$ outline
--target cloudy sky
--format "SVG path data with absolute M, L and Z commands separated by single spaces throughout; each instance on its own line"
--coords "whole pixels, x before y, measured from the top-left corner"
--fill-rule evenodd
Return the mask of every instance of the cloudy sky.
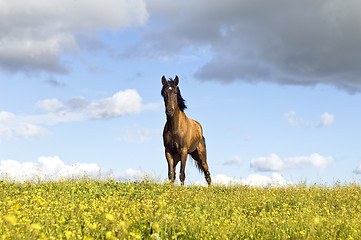
M 0 1 L 0 171 L 16 178 L 40 173 L 45 177 L 58 177 L 86 172 L 90 175 L 102 174 L 125 178 L 146 173 L 161 180 L 166 180 L 167 168 L 161 134 L 165 121 L 163 100 L 160 94 L 162 76 L 169 78 L 178 75 L 180 79 L 180 88 L 188 106 L 186 114 L 202 124 L 207 142 L 208 158 L 211 175 L 218 181 L 235 180 L 243 183 L 268 182 L 318 182 L 353 181 L 360 178 L 361 170 L 361 2 L 357 0 L 306 0 L 302 1 L 274 0 L 179 1 L 141 0 L 48 0 Z M 189 160 L 186 169 L 186 183 L 204 182 L 203 177 Z

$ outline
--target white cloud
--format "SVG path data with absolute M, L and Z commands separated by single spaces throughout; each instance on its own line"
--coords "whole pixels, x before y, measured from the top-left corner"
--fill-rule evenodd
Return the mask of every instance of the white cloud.
M 21 125 L 16 129 L 16 133 L 18 136 L 25 137 L 41 137 L 47 134 L 49 131 L 44 128 L 37 126 L 33 124 L 26 123 Z
M 9 112 L 4 111 L 0 111 L 0 122 L 4 122 L 14 118 L 14 114 L 13 114 Z
M 13 160 L 1 160 L 0 165 L 0 176 L 5 177 L 18 181 L 35 180 L 39 178 L 42 180 L 58 180 L 62 178 L 66 178 L 79 177 L 86 176 L 97 177 L 101 175 L 100 168 L 97 164 L 91 163 L 78 163 L 71 165 L 67 165 L 60 160 L 56 155 L 55 157 L 40 157 L 37 162 L 23 162 L 23 163 Z
M 129 89 L 124 91 L 120 91 L 112 96 L 112 97 L 93 102 L 88 106 L 87 111 L 88 117 L 92 119 L 107 119 L 117 117 L 124 115 L 139 113 L 142 107 L 141 100 L 142 100 L 137 91 L 133 89 Z
M 260 171 L 277 171 L 284 170 L 285 166 L 285 161 L 281 159 L 278 155 L 274 154 L 269 155 L 271 156 L 265 157 L 261 157 L 254 159 L 252 159 L 250 164 L 251 168 L 255 168 Z
M 64 105 L 60 100 L 56 99 L 44 99 L 46 100 L 39 101 L 37 104 L 38 107 L 48 112 L 57 112 L 62 109 L 66 107 Z
M 15 117 L 15 115 L 9 112 L 4 111 L 0 111 L 0 143 L 2 138 L 3 139 L 8 140 L 13 139 L 12 129 L 9 125 L 9 121 L 10 123 Z
M 0 160 L 0 178 L 22 182 L 25 181 L 36 181 L 39 179 L 43 181 L 54 181 L 71 178 L 88 177 L 99 179 L 112 179 L 122 181 L 134 180 L 141 179 L 146 176 L 146 173 L 142 171 L 129 168 L 122 172 L 118 173 L 113 173 L 113 171 L 108 169 L 102 169 L 97 163 L 82 163 L 66 164 L 57 156 L 38 157 L 37 162 L 21 162 L 13 160 Z M 212 178 L 212 183 L 216 185 L 243 185 L 261 187 L 266 187 L 270 186 L 274 187 L 287 186 L 293 183 L 284 179 L 283 176 L 278 173 L 273 173 L 271 177 L 257 174 L 252 174 L 244 179 L 237 179 L 225 176 L 226 175 L 217 175 Z M 195 184 L 200 185 L 205 185 L 204 182 L 197 181 Z
M 9 140 L 13 139 L 12 129 L 10 127 L 6 126 L 1 126 L 1 123 L 0 126 L 0 141 L 1 143 L 1 139 Z
M 283 114 L 288 124 L 292 126 L 298 126 L 311 127 L 315 125 L 312 122 L 304 120 L 303 118 L 297 117 L 296 116 L 296 112 L 292 110 Z M 320 122 L 317 126 L 320 128 L 324 128 L 329 127 L 334 123 L 334 117 L 332 114 L 325 112 L 320 117 Z
M 292 110 L 284 114 L 284 116 L 288 124 L 292 126 L 301 126 L 310 127 L 314 125 L 310 122 L 298 117 L 296 117 L 296 112 Z
M 139 113 L 144 110 L 155 110 L 155 105 L 159 106 L 159 104 L 143 104 L 141 97 L 135 89 L 127 89 L 123 91 L 119 91 L 112 96 L 111 97 L 92 101 L 88 101 L 83 97 L 77 97 L 69 100 L 47 99 L 40 101 L 35 105 L 46 112 L 44 114 L 30 115 L 16 115 L 12 113 L 4 111 L 0 111 L 0 140 L 2 139 L 9 140 L 18 137 L 42 137 L 50 132 L 42 126 L 47 125 L 53 125 L 62 122 L 69 122 L 91 120 L 97 120 L 115 118 L 127 115 Z M 141 142 L 149 140 L 154 134 L 159 134 L 158 130 L 145 129 L 138 130 L 138 134 Z
M 121 136 L 117 138 L 117 140 L 126 142 L 130 142 L 141 143 L 149 141 L 152 137 L 156 135 L 161 136 L 163 130 L 159 129 L 140 128 L 135 124 L 131 125 L 133 126 L 129 126 L 122 129 L 122 134 Z
M 233 157 L 227 160 L 223 163 L 223 165 L 236 166 L 241 166 L 242 164 L 242 159 L 238 156 L 233 156 Z
M 294 169 L 301 168 L 305 166 L 310 165 L 314 167 L 320 171 L 323 171 L 325 168 L 334 163 L 334 158 L 330 156 L 322 156 L 317 153 L 315 153 L 308 156 L 291 157 L 282 159 L 276 154 L 272 154 L 267 157 L 262 157 L 256 158 L 251 160 L 250 166 L 255 169 L 259 171 L 280 171 L 290 169 Z
M 20 182 L 29 180 L 32 181 L 40 179 L 41 180 L 60 180 L 63 178 L 69 178 L 88 177 L 100 179 L 107 179 L 109 178 L 117 180 L 134 180 L 140 178 L 146 174 L 140 170 L 129 169 L 119 174 L 115 174 L 110 170 L 102 169 L 95 163 L 77 163 L 69 165 L 64 163 L 57 155 L 52 157 L 39 157 L 36 162 L 20 162 L 13 160 L 0 160 L 0 178 L 6 178 L 10 180 L 20 181 Z
M 320 118 L 321 120 L 321 121 L 319 125 L 319 127 L 323 128 L 330 127 L 334 122 L 334 117 L 333 115 L 326 112 L 322 114 Z
M 104 30 L 110 30 L 117 31 L 126 27 L 133 26 L 138 26 L 144 24 L 148 17 L 148 13 L 146 9 L 146 4 L 144 0 L 135 0 L 131 1 L 123 0 L 108 0 L 100 1 L 90 0 L 86 1 L 82 0 L 75 1 L 71 0 L 54 0 L 50 2 L 37 0 L 29 0 L 25 2 L 17 1 L 0 1 L 0 32 L 2 33 L 0 37 L 0 68 L 10 72 L 23 71 L 28 72 L 39 71 L 43 71 L 55 73 L 67 73 L 67 68 L 65 63 L 61 61 L 61 57 L 65 53 L 77 54 L 81 48 L 80 43 L 77 39 L 79 35 L 91 37 L 99 31 Z
M 294 111 L 290 111 L 286 113 L 284 113 L 284 117 L 285 117 L 289 125 L 295 126 L 293 125 L 298 125 L 299 121 L 298 119 L 295 119 L 296 112 Z
M 38 102 L 37 106 L 46 111 L 48 114 L 36 116 L 48 124 L 53 124 L 59 122 L 78 121 L 86 119 L 107 119 L 114 118 L 126 115 L 139 113 L 142 109 L 142 98 L 135 89 L 125 89 L 127 90 L 117 92 L 111 97 L 88 102 L 84 97 L 78 97 L 64 101 L 57 99 L 46 99 Z
M 274 173 L 273 172 L 272 177 L 260 175 L 258 174 L 253 174 L 249 175 L 246 179 L 237 179 L 229 177 L 225 175 L 216 175 L 212 180 L 214 185 L 227 185 L 225 186 L 234 185 L 243 185 L 257 187 L 269 187 L 267 186 L 278 187 L 287 186 L 293 183 L 286 180 L 278 173 Z
M 40 137 L 44 136 L 50 132 L 43 127 L 24 121 L 20 119 L 15 115 L 9 112 L 2 111 L 1 113 L 0 111 L 0 143 L 2 139 L 3 140 L 12 140 L 16 139 L 16 135 L 18 137 L 25 137 L 27 138 L 32 137 Z
M 23 162 L 23 163 L 13 160 L 2 160 L 0 163 L 0 176 L 9 178 L 13 180 L 20 181 L 35 180 L 39 178 L 42 180 L 59 180 L 62 178 L 67 178 L 88 176 L 93 177 L 101 177 L 102 173 L 100 168 L 97 164 L 93 163 L 76 163 L 72 165 L 67 165 L 56 156 L 54 157 L 40 157 L 37 162 Z

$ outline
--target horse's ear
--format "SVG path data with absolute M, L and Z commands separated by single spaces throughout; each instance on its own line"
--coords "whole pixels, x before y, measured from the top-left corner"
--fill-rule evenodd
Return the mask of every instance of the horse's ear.
M 162 80 L 162 84 L 163 86 L 167 84 L 167 81 L 164 75 L 163 74 Z
M 179 82 L 179 79 L 177 75 L 176 76 L 174 80 L 175 87 L 176 86 L 177 86 Z

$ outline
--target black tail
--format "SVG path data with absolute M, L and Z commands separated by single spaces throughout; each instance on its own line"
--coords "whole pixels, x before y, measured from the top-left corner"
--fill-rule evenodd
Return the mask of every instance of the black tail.
M 203 172 L 201 163 L 202 162 L 196 159 L 199 159 L 198 154 L 198 152 L 196 151 L 194 152 L 190 155 L 191 156 L 189 157 L 193 159 L 195 164 L 197 168 L 200 172 Z

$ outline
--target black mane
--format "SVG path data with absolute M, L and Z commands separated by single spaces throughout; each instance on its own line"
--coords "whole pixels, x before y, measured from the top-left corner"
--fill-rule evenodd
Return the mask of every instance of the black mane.
M 167 88 L 171 87 L 175 89 L 176 89 L 177 93 L 177 101 L 179 109 L 183 112 L 187 107 L 185 103 L 185 100 L 182 98 L 180 90 L 175 84 L 173 79 L 171 78 L 169 78 L 169 79 L 165 85 L 163 85 L 161 92 L 161 94 L 164 98 L 164 93 Z

